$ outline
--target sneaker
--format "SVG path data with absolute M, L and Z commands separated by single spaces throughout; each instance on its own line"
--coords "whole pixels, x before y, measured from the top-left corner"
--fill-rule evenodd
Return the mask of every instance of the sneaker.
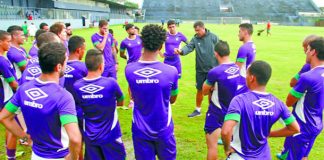
M 194 117 L 202 115 L 200 114 L 202 113 L 196 110 L 195 110 L 190 114 L 188 116 L 189 118 L 193 118 Z
M 222 139 L 218 139 L 218 145 L 223 145 L 223 143 Z
M 129 103 L 128 108 L 133 108 L 134 106 L 134 101 L 131 100 Z

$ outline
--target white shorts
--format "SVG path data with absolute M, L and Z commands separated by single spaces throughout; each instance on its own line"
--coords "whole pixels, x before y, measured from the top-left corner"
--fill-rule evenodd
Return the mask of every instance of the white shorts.
M 239 154 L 235 153 L 231 153 L 230 156 L 225 160 L 244 160 Z
M 54 159 L 43 158 L 38 156 L 33 152 L 32 153 L 31 160 L 64 160 L 64 158 Z

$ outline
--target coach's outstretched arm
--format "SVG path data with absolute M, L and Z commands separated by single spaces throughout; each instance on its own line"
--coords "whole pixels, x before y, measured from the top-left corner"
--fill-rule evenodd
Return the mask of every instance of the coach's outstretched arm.
M 181 49 L 177 48 L 174 49 L 175 53 L 176 54 L 185 55 L 191 53 L 195 48 L 194 38 L 192 38 L 190 42 L 185 46 Z

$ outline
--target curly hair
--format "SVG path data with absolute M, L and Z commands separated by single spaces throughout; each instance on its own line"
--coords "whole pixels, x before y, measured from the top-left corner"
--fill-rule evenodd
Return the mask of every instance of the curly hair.
M 153 52 L 159 50 L 162 45 L 165 42 L 166 38 L 166 30 L 161 26 L 153 24 L 150 24 L 143 27 L 141 34 L 141 38 L 143 43 L 144 49 L 146 49 Z

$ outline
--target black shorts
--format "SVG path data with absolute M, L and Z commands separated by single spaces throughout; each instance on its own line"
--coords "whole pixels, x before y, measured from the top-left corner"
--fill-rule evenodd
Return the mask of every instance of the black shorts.
M 196 72 L 196 89 L 198 90 L 202 90 L 203 85 L 207 78 L 207 74 L 209 73 L 200 72 Z

